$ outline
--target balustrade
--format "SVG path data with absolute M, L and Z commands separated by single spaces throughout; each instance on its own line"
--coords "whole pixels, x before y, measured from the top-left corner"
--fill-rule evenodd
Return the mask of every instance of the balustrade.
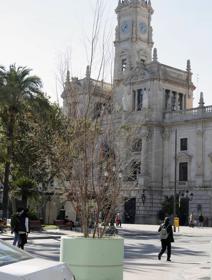
M 173 111 L 165 112 L 164 115 L 164 120 L 167 121 L 180 121 L 196 119 L 203 118 L 208 118 L 212 117 L 212 106 L 207 106 L 200 108 L 200 107 L 184 110 L 177 111 Z

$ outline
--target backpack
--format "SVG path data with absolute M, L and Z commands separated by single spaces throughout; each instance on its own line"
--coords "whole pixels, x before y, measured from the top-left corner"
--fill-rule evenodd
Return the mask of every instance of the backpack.
M 160 232 L 160 239 L 162 240 L 167 239 L 169 234 L 168 235 L 167 228 L 163 225 Z
M 11 229 L 14 233 L 14 231 L 17 232 L 18 232 L 20 225 L 20 217 L 16 214 L 14 214 L 11 218 Z

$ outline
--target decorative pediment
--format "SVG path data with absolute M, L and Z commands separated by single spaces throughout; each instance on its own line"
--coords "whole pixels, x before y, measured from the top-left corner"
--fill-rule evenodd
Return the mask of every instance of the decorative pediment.
M 182 161 L 180 162 L 187 161 L 191 161 L 193 156 L 194 155 L 189 154 L 188 152 L 182 151 L 178 153 L 177 156 L 178 161 Z
M 125 79 L 124 83 L 125 85 L 129 83 L 139 81 L 148 79 L 150 77 L 150 73 L 145 67 L 143 63 L 137 63 L 137 66 L 132 69 L 129 74 Z

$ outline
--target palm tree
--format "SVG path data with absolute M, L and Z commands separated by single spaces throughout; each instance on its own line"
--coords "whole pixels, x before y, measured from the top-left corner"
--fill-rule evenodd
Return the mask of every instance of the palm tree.
M 7 71 L 4 67 L 0 66 L 0 116 L 5 135 L 7 139 L 6 144 L 6 159 L 4 169 L 4 178 L 3 185 L 4 183 L 3 198 L 3 218 L 7 218 L 8 203 L 9 181 L 10 172 L 13 156 L 14 150 L 15 132 L 17 121 L 18 116 L 23 113 L 23 109 L 27 103 L 29 107 L 33 102 L 33 101 L 37 96 L 42 94 L 41 89 L 42 84 L 40 79 L 36 76 L 30 76 L 31 69 L 24 67 L 18 67 L 14 64 L 9 66 L 9 68 Z
M 22 205 L 24 208 L 28 207 L 28 200 L 31 199 L 37 199 L 39 196 L 36 182 L 33 180 L 29 178 L 25 177 L 20 177 L 19 179 L 14 182 L 14 187 L 12 191 L 13 196 L 16 198 L 21 198 L 22 204 Z

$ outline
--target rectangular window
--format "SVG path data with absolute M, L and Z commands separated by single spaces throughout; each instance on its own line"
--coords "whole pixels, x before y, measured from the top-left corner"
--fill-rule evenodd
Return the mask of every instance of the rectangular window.
M 179 93 L 178 102 L 178 108 L 179 110 L 183 110 L 183 94 Z
M 179 181 L 187 181 L 188 179 L 188 163 L 186 162 L 181 162 L 183 163 L 179 163 Z
M 165 93 L 165 107 L 166 111 L 168 109 L 170 109 L 169 106 L 170 90 L 167 90 L 166 88 Z
M 177 110 L 176 101 L 176 92 L 173 91 L 172 93 L 171 104 L 172 111 L 176 111 Z
M 183 151 L 187 151 L 188 147 L 188 139 L 186 138 L 181 138 L 180 141 L 180 150 Z
M 122 72 L 125 72 L 127 67 L 127 59 L 122 59 Z
M 143 106 L 143 96 L 142 89 L 138 89 L 137 92 L 137 111 L 141 111 L 141 110 Z
M 136 109 L 136 92 L 134 89 L 133 92 L 132 99 L 133 97 L 132 104 L 132 110 L 135 111 Z

